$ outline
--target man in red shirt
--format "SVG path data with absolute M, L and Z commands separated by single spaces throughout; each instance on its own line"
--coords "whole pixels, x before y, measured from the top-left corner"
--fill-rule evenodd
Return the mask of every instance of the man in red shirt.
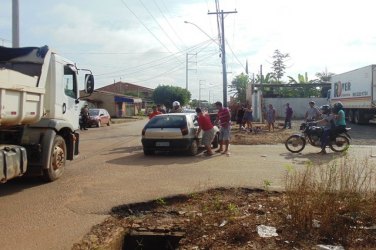
M 155 116 L 163 113 L 159 112 L 161 111 L 158 111 L 156 106 L 154 106 L 152 107 L 153 111 L 153 112 L 149 114 L 149 119 L 151 119 Z
M 200 108 L 196 108 L 196 112 L 198 116 L 198 120 L 199 128 L 197 132 L 196 131 L 196 136 L 198 136 L 202 129 L 203 133 L 202 138 L 202 143 L 205 147 L 207 149 L 206 154 L 208 156 L 214 155 L 211 148 L 211 144 L 215 136 L 215 132 L 214 127 L 211 122 L 210 118 L 208 115 L 204 115 L 201 109 Z
M 222 106 L 222 103 L 218 101 L 218 102 L 215 103 L 217 109 L 219 110 L 217 116 L 215 123 L 219 121 L 220 125 L 220 134 L 219 138 L 220 144 L 220 148 L 215 152 L 221 152 L 219 153 L 229 155 L 228 147 L 229 147 L 230 134 L 231 116 L 228 108 Z M 223 144 L 225 144 L 225 149 L 223 152 Z

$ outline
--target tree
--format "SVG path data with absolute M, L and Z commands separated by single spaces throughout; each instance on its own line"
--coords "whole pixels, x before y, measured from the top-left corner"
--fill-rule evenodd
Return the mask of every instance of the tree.
M 271 83 L 275 81 L 273 74 L 274 73 L 268 73 L 265 75 L 260 75 L 262 76 L 258 75 L 256 77 L 255 82 L 261 84 L 266 84 Z
M 318 72 L 314 75 L 317 77 L 318 77 L 320 82 L 330 82 L 333 75 L 334 75 L 336 74 L 327 71 L 327 68 L 324 69 L 326 70 L 322 72 Z
M 309 83 L 307 84 L 312 83 L 317 83 L 317 80 L 308 80 L 308 75 L 306 71 L 304 75 L 300 74 L 298 74 L 298 81 L 292 77 L 288 75 L 289 81 L 288 83 L 295 84 L 299 83 L 300 84 Z
M 187 90 L 180 87 L 174 86 L 160 85 L 153 91 L 152 98 L 155 104 L 163 104 L 168 108 L 172 108 L 172 103 L 175 101 L 179 101 L 181 105 L 182 106 L 187 105 L 191 97 L 191 93 Z
M 230 92 L 234 93 L 234 98 L 238 101 L 242 103 L 245 103 L 246 101 L 246 93 L 249 81 L 249 77 L 243 73 L 241 73 L 241 74 L 235 77 L 236 78 L 232 80 L 230 87 Z
M 285 65 L 285 60 L 290 57 L 288 53 L 285 54 L 281 53 L 278 49 L 274 51 L 274 54 L 272 58 L 274 59 L 272 68 L 274 71 L 274 73 L 273 74 L 277 81 L 277 83 L 280 83 L 280 80 L 283 76 L 284 75 L 286 66 Z

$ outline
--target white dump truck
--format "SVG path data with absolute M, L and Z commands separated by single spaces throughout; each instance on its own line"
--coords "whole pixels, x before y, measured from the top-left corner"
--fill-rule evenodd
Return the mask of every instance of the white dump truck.
M 78 69 L 75 64 L 51 51 L 47 46 L 39 47 L 12 48 L 0 47 L 0 182 L 4 183 L 13 178 L 24 175 L 41 175 L 48 181 L 54 181 L 62 175 L 67 160 L 73 160 L 79 152 L 79 135 L 78 131 L 79 125 L 79 96 Z M 94 86 L 94 78 L 89 69 L 89 73 L 85 75 L 85 82 L 82 86 L 88 94 L 92 93 Z
M 368 66 L 332 76 L 331 82 L 330 101 L 332 104 L 339 101 L 343 104 L 346 114 L 350 121 L 358 124 L 361 123 L 376 123 L 375 117 L 376 113 L 376 65 L 370 65 Z

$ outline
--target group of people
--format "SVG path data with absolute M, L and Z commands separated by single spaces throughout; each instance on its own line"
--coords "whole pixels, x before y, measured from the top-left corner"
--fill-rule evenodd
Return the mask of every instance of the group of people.
M 237 111 L 236 116 L 236 121 L 238 125 L 239 123 L 239 131 L 244 130 L 249 131 L 247 132 L 252 132 L 253 112 L 252 106 L 250 105 L 246 106 L 242 105 L 241 106 Z M 270 131 L 274 131 L 276 118 L 276 111 L 273 106 L 272 104 L 269 104 L 267 109 L 264 112 L 264 118 L 267 124 L 268 129 L 270 133 Z M 293 111 L 289 104 L 288 102 L 286 105 L 284 129 L 288 128 L 291 129 L 291 121 L 293 113 Z
M 253 110 L 251 105 L 246 105 L 248 106 L 242 105 L 241 105 L 236 114 L 236 122 L 239 126 L 239 131 L 244 130 L 249 131 L 247 132 L 252 132 L 253 113 Z
M 219 123 L 220 127 L 219 140 L 220 148 L 214 152 L 229 155 L 230 130 L 231 126 L 231 117 L 229 109 L 225 107 L 223 107 L 222 103 L 218 101 L 215 105 L 218 111 L 217 117 L 214 123 L 216 124 Z M 214 154 L 211 148 L 211 144 L 215 136 L 215 132 L 213 124 L 212 124 L 209 116 L 203 112 L 200 108 L 196 108 L 196 112 L 198 115 L 198 120 L 199 128 L 196 133 L 197 137 L 201 131 L 203 132 L 202 137 L 202 143 L 205 147 L 207 151 L 205 153 L 208 157 Z

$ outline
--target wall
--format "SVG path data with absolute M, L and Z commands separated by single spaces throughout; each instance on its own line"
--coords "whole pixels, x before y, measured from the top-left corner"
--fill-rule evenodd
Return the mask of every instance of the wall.
M 256 121 L 259 121 L 262 110 L 259 105 L 261 98 L 264 110 L 270 104 L 272 104 L 277 114 L 277 120 L 283 120 L 285 117 L 286 103 L 289 103 L 293 111 L 293 119 L 303 119 L 307 110 L 309 107 L 308 102 L 313 100 L 318 108 L 322 105 L 328 104 L 328 100 L 325 98 L 263 98 L 259 96 L 254 96 L 253 103 L 253 108 L 255 111 L 255 106 L 260 108 L 256 108 L 259 112 L 256 111 L 254 115 Z

